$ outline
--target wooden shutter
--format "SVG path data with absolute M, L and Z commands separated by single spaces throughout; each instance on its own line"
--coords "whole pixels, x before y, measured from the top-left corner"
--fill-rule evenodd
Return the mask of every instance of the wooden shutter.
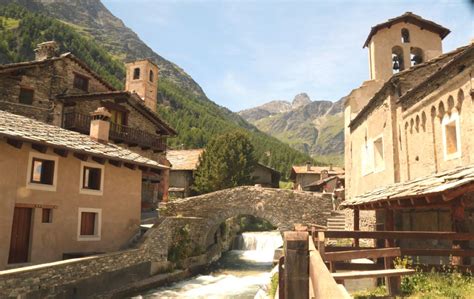
M 81 228 L 80 235 L 95 235 L 95 225 L 96 213 L 90 212 L 82 212 L 81 215 Z

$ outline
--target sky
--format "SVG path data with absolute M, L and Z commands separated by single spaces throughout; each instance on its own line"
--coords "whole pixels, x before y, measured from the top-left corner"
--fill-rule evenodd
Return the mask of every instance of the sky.
M 272 100 L 292 100 L 297 93 L 305 92 L 314 100 L 338 100 L 369 78 L 367 49 L 362 46 L 372 26 L 409 11 L 449 28 L 452 32 L 443 40 L 443 51 L 449 51 L 466 44 L 474 37 L 473 12 L 467 0 L 419 1 L 358 1 L 336 0 L 329 1 L 259 0 L 103 0 L 104 5 L 130 28 L 157 53 L 181 67 L 200 85 L 211 100 L 234 111 L 251 108 Z

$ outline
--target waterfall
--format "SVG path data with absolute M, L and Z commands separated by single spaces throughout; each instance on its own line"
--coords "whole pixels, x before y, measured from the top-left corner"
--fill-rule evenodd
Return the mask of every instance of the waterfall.
M 219 268 L 207 275 L 199 275 L 193 278 L 182 281 L 169 286 L 150 290 L 145 293 L 133 298 L 184 298 L 195 299 L 200 298 L 204 299 L 213 298 L 225 299 L 232 298 L 246 299 L 247 298 L 253 298 L 262 285 L 267 285 L 270 280 L 270 272 L 272 265 L 274 250 L 283 245 L 283 241 L 280 232 L 276 231 L 269 231 L 267 232 L 246 232 L 236 238 L 233 245 L 233 250 L 225 253 L 219 262 Z
M 265 232 L 246 232 L 241 235 L 237 236 L 236 240 L 234 243 L 234 250 L 243 251 L 243 258 L 248 260 L 252 260 L 258 262 L 271 262 L 273 259 L 274 251 L 278 248 L 283 245 L 283 241 L 280 232 L 276 231 L 269 231 Z

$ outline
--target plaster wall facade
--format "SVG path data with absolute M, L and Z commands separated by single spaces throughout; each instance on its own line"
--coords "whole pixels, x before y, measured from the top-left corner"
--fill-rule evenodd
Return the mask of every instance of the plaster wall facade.
M 8 260 L 14 207 L 18 204 L 40 205 L 33 209 L 28 263 L 35 264 L 61 260 L 64 253 L 108 252 L 118 250 L 123 246 L 138 232 L 140 220 L 141 183 L 142 175 L 140 170 L 133 170 L 123 167 L 116 167 L 107 163 L 103 165 L 103 190 L 102 195 L 80 193 L 81 177 L 81 161 L 70 154 L 65 159 L 49 150 L 44 154 L 57 159 L 57 182 L 55 191 L 44 191 L 30 188 L 27 183 L 28 174 L 28 165 L 31 154 L 39 154 L 28 144 L 23 144 L 21 150 L 7 144 L 2 140 L 0 144 L 0 207 L 1 214 L 0 221 L 0 234 L 5 242 L 0 242 L 0 269 L 5 269 Z M 100 238 L 96 240 L 79 240 L 79 208 L 94 209 L 100 211 Z M 53 206 L 51 223 L 42 223 L 42 209 L 44 205 Z

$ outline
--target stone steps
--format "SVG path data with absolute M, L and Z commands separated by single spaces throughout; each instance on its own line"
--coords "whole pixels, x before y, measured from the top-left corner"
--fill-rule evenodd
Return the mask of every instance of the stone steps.
M 327 229 L 330 230 L 345 230 L 345 217 L 343 213 L 336 211 L 331 211 L 331 216 L 327 218 Z

